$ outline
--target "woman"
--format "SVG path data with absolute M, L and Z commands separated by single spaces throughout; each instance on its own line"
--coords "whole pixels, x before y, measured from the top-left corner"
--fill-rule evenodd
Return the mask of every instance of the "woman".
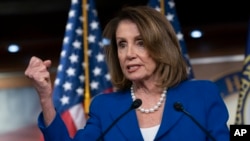
M 105 50 L 107 62 L 111 76 L 112 82 L 117 91 L 109 94 L 95 96 L 91 102 L 90 109 L 89 118 L 84 128 L 78 131 L 74 138 L 71 139 L 61 118 L 54 108 L 52 98 L 52 88 L 49 73 L 47 70 L 51 63 L 49 60 L 43 61 L 36 57 L 32 57 L 25 73 L 32 81 L 39 94 L 42 109 L 42 113 L 39 117 L 39 127 L 44 135 L 45 141 L 56 141 L 81 140 L 92 141 L 96 140 L 101 136 L 105 140 L 126 141 L 169 141 L 207 141 L 214 137 L 218 141 L 229 141 L 229 131 L 227 126 L 228 112 L 226 107 L 215 84 L 206 80 L 187 80 L 187 67 L 185 61 L 182 57 L 179 44 L 174 31 L 171 25 L 162 14 L 146 6 L 140 6 L 138 7 L 129 7 L 125 8 L 113 19 L 106 26 L 104 32 L 104 37 L 110 39 L 110 45 L 106 46 Z M 127 110 L 135 99 L 141 99 L 142 103 L 140 107 L 136 110 L 130 110 L 107 131 L 107 128 L 121 115 Z M 177 108 L 183 106 L 197 121 L 206 130 L 204 131 L 193 121 L 179 109 L 175 110 L 174 105 L 178 102 Z

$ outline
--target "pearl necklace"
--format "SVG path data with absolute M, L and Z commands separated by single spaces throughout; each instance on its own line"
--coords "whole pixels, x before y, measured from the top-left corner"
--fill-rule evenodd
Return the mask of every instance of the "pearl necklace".
M 158 110 L 161 106 L 166 96 L 167 91 L 165 88 L 164 91 L 163 91 L 159 100 L 156 105 L 151 108 L 147 109 L 140 107 L 138 109 L 140 112 L 145 113 L 152 113 Z M 131 85 L 131 94 L 133 101 L 136 99 L 133 88 Z

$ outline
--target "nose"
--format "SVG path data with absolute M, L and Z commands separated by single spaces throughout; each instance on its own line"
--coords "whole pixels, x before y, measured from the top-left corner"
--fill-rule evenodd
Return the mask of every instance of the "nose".
M 135 49 L 133 45 L 129 45 L 127 49 L 127 54 L 126 54 L 129 59 L 133 59 L 136 55 L 136 53 Z

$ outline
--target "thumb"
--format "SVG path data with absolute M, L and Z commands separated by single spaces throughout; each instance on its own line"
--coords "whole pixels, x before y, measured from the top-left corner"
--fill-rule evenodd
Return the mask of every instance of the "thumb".
M 48 68 L 50 67 L 52 63 L 51 60 L 46 60 L 42 63 Z

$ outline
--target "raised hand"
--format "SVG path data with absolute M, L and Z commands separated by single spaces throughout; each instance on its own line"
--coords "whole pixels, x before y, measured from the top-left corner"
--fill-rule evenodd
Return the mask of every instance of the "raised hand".
M 41 106 L 43 111 L 44 121 L 46 125 L 49 125 L 51 123 L 55 116 L 55 111 L 52 98 L 52 90 L 53 90 L 51 81 L 50 74 L 48 70 L 52 63 L 51 60 L 46 60 L 44 61 L 37 57 L 33 56 L 30 60 L 29 64 L 25 71 L 25 75 L 30 79 L 38 94 L 40 99 Z

